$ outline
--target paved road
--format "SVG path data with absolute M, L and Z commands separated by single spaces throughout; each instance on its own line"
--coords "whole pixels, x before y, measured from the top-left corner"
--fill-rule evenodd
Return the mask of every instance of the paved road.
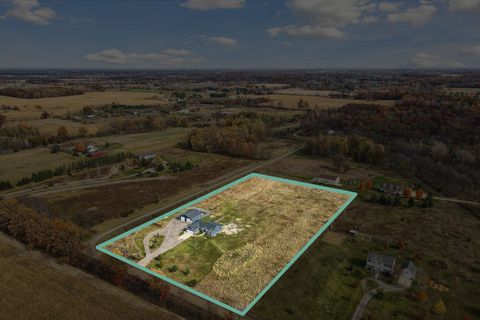
M 183 222 L 176 219 L 172 219 L 162 228 L 160 228 L 151 232 L 143 239 L 143 243 L 145 250 L 146 257 L 142 259 L 137 263 L 142 266 L 146 266 L 154 259 L 158 256 L 167 251 L 173 248 L 185 240 L 187 238 L 179 238 L 180 233 L 188 224 L 187 222 Z M 152 252 L 150 250 L 149 243 L 151 238 L 156 235 L 162 235 L 165 237 L 160 247 Z
M 383 282 L 377 279 L 371 278 L 365 278 L 361 280 L 361 286 L 364 294 L 355 311 L 351 319 L 354 320 L 360 320 L 365 309 L 369 301 L 378 293 L 380 288 L 382 288 L 384 293 L 404 290 L 405 288 L 398 286 L 391 285 Z M 369 279 L 374 281 L 380 286 L 370 291 L 366 291 L 368 290 L 366 283 Z
M 432 197 L 436 200 L 452 202 L 467 204 L 471 205 L 475 205 L 480 206 L 480 203 L 478 202 L 471 201 L 465 200 L 456 199 L 452 198 L 436 197 Z
M 262 168 L 287 157 L 304 148 L 305 144 L 276 158 L 260 163 L 254 163 L 242 168 L 238 169 L 214 179 L 206 183 L 208 186 L 190 195 L 174 201 L 168 204 L 150 211 L 148 211 L 143 214 L 103 232 L 96 235 L 90 239 L 87 243 L 90 248 L 94 248 L 101 240 L 106 238 L 114 233 L 119 231 L 126 227 L 131 225 L 135 222 L 139 221 L 183 203 L 196 198 L 200 195 L 204 194 L 226 183 L 227 181 L 235 179 Z

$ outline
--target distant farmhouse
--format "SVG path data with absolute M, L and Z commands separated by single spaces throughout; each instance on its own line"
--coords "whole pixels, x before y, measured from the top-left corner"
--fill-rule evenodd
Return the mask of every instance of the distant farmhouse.
M 138 160 L 143 160 L 148 161 L 152 160 L 156 158 L 156 154 L 152 152 L 145 152 L 147 153 L 143 153 L 139 154 L 136 156 Z
M 404 263 L 403 262 L 398 283 L 401 285 L 408 288 L 411 286 L 412 282 L 415 278 L 416 277 L 417 269 L 416 265 L 412 262 L 408 261 Z
M 367 259 L 366 268 L 372 271 L 377 275 L 380 273 L 392 275 L 394 270 L 396 260 L 395 257 L 384 255 L 379 253 L 369 252 Z
M 203 232 L 213 237 L 217 235 L 222 229 L 223 225 L 215 222 L 206 222 L 199 220 L 208 215 L 208 212 L 197 208 L 193 208 L 186 211 L 186 212 L 179 216 L 179 220 L 184 222 L 188 222 L 192 223 L 186 227 L 186 232 L 192 234 L 197 234 Z
M 98 149 L 98 148 L 96 144 L 94 143 L 88 143 L 85 148 L 85 153 L 93 153 L 99 150 Z
M 384 193 L 396 195 L 403 195 L 404 190 L 404 186 L 402 185 L 391 184 L 387 183 L 384 183 L 380 185 L 378 189 L 382 192 Z
M 340 177 L 336 176 L 324 175 L 319 175 L 321 176 L 315 177 L 311 180 L 311 182 L 338 186 L 341 185 Z

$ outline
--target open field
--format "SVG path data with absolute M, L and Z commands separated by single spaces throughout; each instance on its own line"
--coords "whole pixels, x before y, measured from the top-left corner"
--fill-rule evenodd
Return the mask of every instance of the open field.
M 300 99 L 309 104 L 310 108 L 314 108 L 316 106 L 319 108 L 338 108 L 344 105 L 352 103 L 353 104 L 370 104 L 374 103 L 384 105 L 392 105 L 395 101 L 387 100 L 371 100 L 373 101 L 366 100 L 344 99 L 337 99 L 311 95 L 287 94 L 270 94 L 272 95 L 254 96 L 250 96 L 253 98 L 257 98 L 261 97 L 266 98 L 273 101 L 264 104 L 269 105 L 278 106 L 281 102 L 281 106 L 285 108 L 297 108 L 297 104 Z
M 69 154 L 61 152 L 59 153 L 51 153 L 49 148 L 39 148 L 29 149 L 3 155 L 0 155 L 0 160 L 1 164 L 0 169 L 0 180 L 9 180 L 13 184 L 23 177 L 29 176 L 34 172 L 45 169 L 53 169 L 56 167 L 73 162 L 78 159 Z
M 350 319 L 362 295 L 359 282 L 363 278 L 371 275 L 365 268 L 365 260 L 369 250 L 397 257 L 397 263 L 412 259 L 419 269 L 416 280 L 411 288 L 401 292 L 385 294 L 384 298 L 378 297 L 371 300 L 364 314 L 365 319 L 462 319 L 466 316 L 470 319 L 477 319 L 480 314 L 478 288 L 480 283 L 479 264 L 476 254 L 480 248 L 480 237 L 476 231 L 480 226 L 480 222 L 466 210 L 454 205 L 438 201 L 434 208 L 394 208 L 356 201 L 332 225 L 334 232 L 328 232 L 318 239 L 296 263 L 259 302 L 251 311 L 268 319 L 309 319 L 320 313 L 327 319 Z M 348 229 L 356 229 L 392 244 L 391 246 L 350 237 L 348 233 Z M 433 307 L 437 299 L 442 299 L 447 309 L 446 315 L 441 316 L 434 314 Z M 428 297 L 427 301 L 422 303 L 418 300 L 417 295 L 421 291 L 425 291 Z M 442 284 L 449 289 L 445 293 L 432 287 L 432 283 Z M 398 240 L 405 242 L 405 247 L 396 246 Z M 292 299 L 292 297 L 302 297 L 302 299 Z
M 21 178 L 30 175 L 35 172 L 46 169 L 53 169 L 58 166 L 76 161 L 81 159 L 62 152 L 52 154 L 49 148 L 35 148 L 7 154 L 0 156 L 0 160 L 2 164 L 0 168 L 0 178 L 15 183 Z M 190 129 L 186 128 L 172 128 L 164 130 L 146 133 L 110 136 L 104 137 L 96 137 L 85 139 L 78 139 L 73 142 L 87 140 L 96 142 L 100 145 L 106 144 L 104 142 L 117 143 L 122 146 L 111 151 L 114 152 L 126 151 L 135 152 L 155 152 L 159 155 L 169 156 L 166 150 L 170 149 L 185 138 Z
M 253 176 L 195 204 L 195 207 L 211 212 L 204 221 L 214 221 L 224 226 L 222 233 L 214 237 L 210 237 L 203 235 L 190 237 L 171 249 L 159 255 L 148 267 L 159 274 L 194 287 L 198 291 L 240 310 L 245 309 L 252 301 L 317 232 L 325 225 L 347 200 L 351 199 L 351 195 L 332 192 L 317 188 L 274 180 L 261 176 Z M 134 261 L 127 250 L 133 243 L 125 244 L 125 238 L 121 238 L 107 247 L 114 252 Z M 133 242 L 136 236 L 129 235 Z
M 83 320 L 90 319 L 119 319 L 119 314 L 123 318 L 136 320 L 147 319 L 172 320 L 182 318 L 173 314 L 138 297 L 70 266 L 57 264 L 53 259 L 35 251 L 26 251 L 21 244 L 0 234 L 0 293 L 1 297 L 0 319 L 36 319 L 40 320 L 61 319 Z
M 63 115 L 69 112 L 78 112 L 85 106 L 103 105 L 112 103 L 137 105 L 141 104 L 150 105 L 164 104 L 164 101 L 159 94 L 155 94 L 143 92 L 125 91 L 106 91 L 104 92 L 88 92 L 82 95 L 34 99 L 26 99 L 3 96 L 0 96 L 0 105 L 16 106 L 21 110 L 10 110 L 4 113 L 7 117 L 7 121 L 12 120 L 33 120 L 40 119 L 40 115 L 44 111 L 57 115 Z
M 167 179 L 137 182 L 133 181 L 127 183 L 97 187 L 81 191 L 71 191 L 52 194 L 45 198 L 52 214 L 72 221 L 84 228 L 91 228 L 109 219 L 116 219 L 131 214 L 140 209 L 153 203 L 161 205 L 169 202 L 174 197 L 186 196 L 204 183 L 221 175 L 246 165 L 249 161 L 211 154 L 200 154 L 179 149 L 171 148 L 165 156 L 175 159 L 186 159 L 198 163 L 196 167 L 190 170 L 176 173 Z M 68 211 L 63 209 L 69 207 Z

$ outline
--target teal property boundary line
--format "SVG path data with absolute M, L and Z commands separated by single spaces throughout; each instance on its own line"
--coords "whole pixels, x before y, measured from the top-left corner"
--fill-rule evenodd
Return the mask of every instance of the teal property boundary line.
M 151 220 L 144 223 L 113 238 L 96 246 L 96 249 L 106 254 L 158 278 L 222 307 L 243 317 L 299 258 L 313 243 L 330 225 L 348 206 L 356 197 L 357 193 L 349 191 L 312 184 L 289 179 L 282 178 L 256 173 L 251 173 L 209 193 Z M 297 253 L 267 285 L 263 289 L 252 301 L 245 309 L 241 310 L 235 308 L 211 297 L 188 286 L 157 273 L 130 260 L 116 254 L 106 249 L 107 246 L 118 240 L 150 225 L 158 221 L 188 208 L 195 204 L 220 193 L 236 185 L 253 177 L 257 177 L 296 185 L 311 188 L 323 190 L 331 192 L 349 195 L 349 198 L 322 227 Z

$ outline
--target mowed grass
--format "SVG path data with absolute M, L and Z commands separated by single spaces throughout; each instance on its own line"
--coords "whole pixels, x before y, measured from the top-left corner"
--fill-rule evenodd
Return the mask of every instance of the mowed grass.
M 142 104 L 149 105 L 163 104 L 165 101 L 161 95 L 153 93 L 126 91 L 107 91 L 103 92 L 88 92 L 82 95 L 34 99 L 27 99 L 3 96 L 0 96 L 0 105 L 14 106 L 19 107 L 19 111 L 9 111 L 5 113 L 7 120 L 32 120 L 39 119 L 43 111 L 49 112 L 50 114 L 61 115 L 67 114 L 67 112 L 78 112 L 85 106 L 105 105 L 113 103 L 138 105 Z
M 254 96 L 250 96 L 251 98 L 255 98 L 261 97 L 266 98 L 272 101 L 264 104 L 267 105 L 279 106 L 279 102 L 283 108 L 296 108 L 299 101 L 301 98 L 304 102 L 308 102 L 310 109 L 315 107 L 324 109 L 329 108 L 338 108 L 347 104 L 372 104 L 372 103 L 384 105 L 393 105 L 394 101 L 388 100 L 366 100 L 344 99 L 338 99 L 318 96 L 310 95 L 284 94 L 270 94 L 272 95 Z
M 148 266 L 158 270 L 162 273 L 173 279 L 184 283 L 190 280 L 194 279 L 199 282 L 211 271 L 216 261 L 220 257 L 227 251 L 235 250 L 250 242 L 254 241 L 258 234 L 258 229 L 265 228 L 268 224 L 272 214 L 265 214 L 265 208 L 245 201 L 241 201 L 237 206 L 232 203 L 224 203 L 222 210 L 222 218 L 218 222 L 225 225 L 231 223 L 240 223 L 251 226 L 243 228 L 240 233 L 228 235 L 221 233 L 214 237 L 210 237 L 203 235 L 192 236 L 179 245 L 163 254 L 155 261 Z M 181 270 L 189 269 L 190 273 L 186 275 L 180 272 L 171 273 L 167 270 L 175 264 Z M 203 221 L 214 221 L 219 218 L 209 216 Z M 161 264 L 156 263 L 161 260 Z
M 347 245 L 336 245 L 323 241 L 321 237 L 308 249 L 282 277 L 262 298 L 252 309 L 252 313 L 258 314 L 266 319 L 315 319 L 319 318 L 324 319 L 350 319 L 363 294 L 359 282 L 367 274 L 360 262 L 365 254 L 363 251 L 354 251 Z
M 40 320 L 61 319 L 83 320 L 94 319 L 112 320 L 121 318 L 137 320 L 152 319 L 172 320 L 181 318 L 136 296 L 72 267 L 58 264 L 51 259 L 37 252 L 27 251 L 17 246 L 14 247 L 10 244 L 11 240 L 5 240 L 2 235 L 0 239 L 0 293 L 1 297 L 0 319 L 36 319 Z

